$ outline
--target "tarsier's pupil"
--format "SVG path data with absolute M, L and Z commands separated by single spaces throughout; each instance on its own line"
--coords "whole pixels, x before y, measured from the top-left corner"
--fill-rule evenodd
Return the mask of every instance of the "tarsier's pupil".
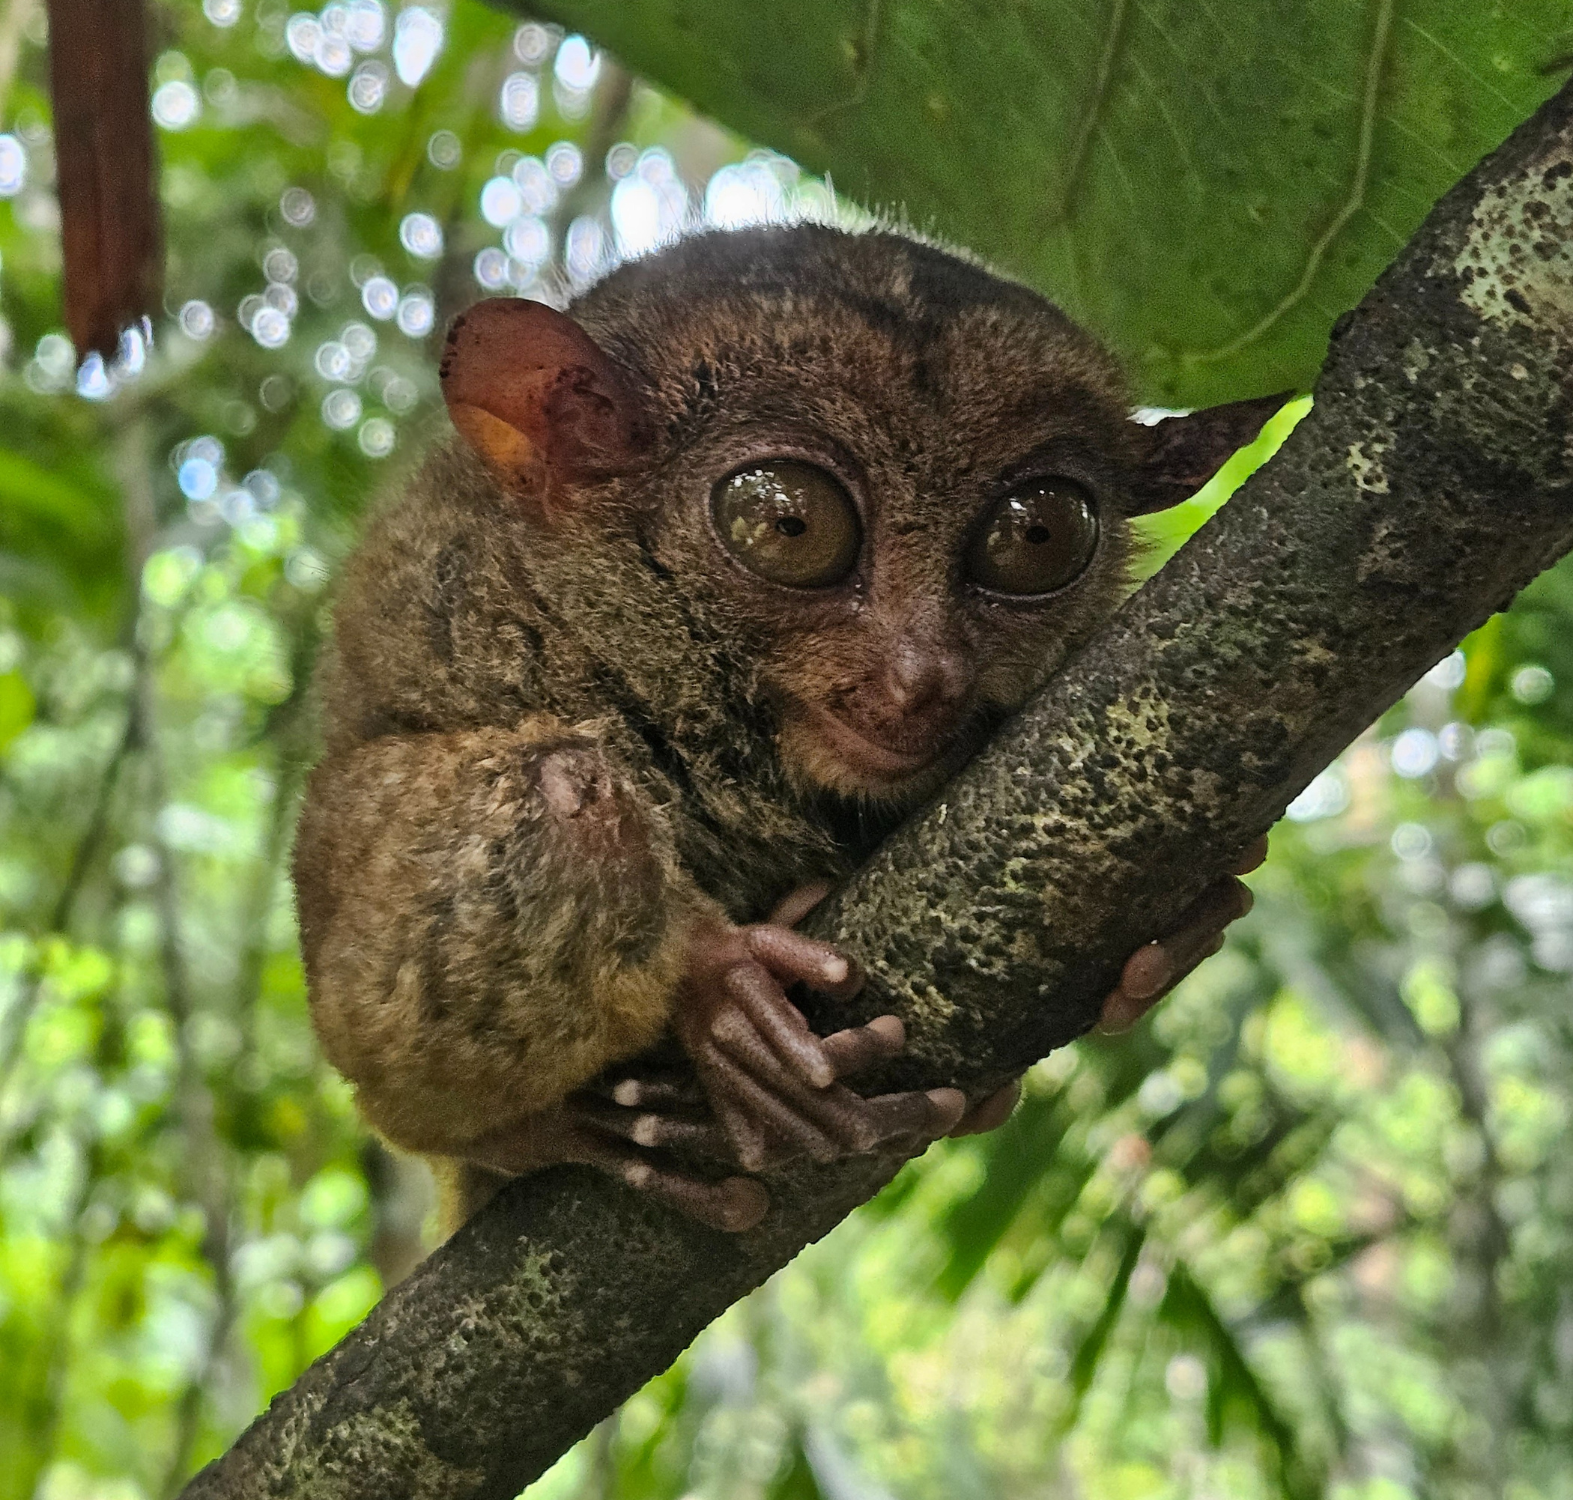
M 1093 499 L 1081 485 L 1064 477 L 1027 481 L 994 505 L 968 550 L 967 567 L 970 580 L 995 593 L 1027 597 L 1052 593 L 1076 580 L 1090 563 L 1098 540 L 1098 522 Z
M 752 464 L 720 480 L 711 496 L 717 533 L 729 551 L 747 568 L 772 582 L 793 587 L 824 587 L 844 579 L 855 564 L 860 544 L 860 528 L 856 510 L 843 485 L 828 472 L 805 462 L 782 459 Z

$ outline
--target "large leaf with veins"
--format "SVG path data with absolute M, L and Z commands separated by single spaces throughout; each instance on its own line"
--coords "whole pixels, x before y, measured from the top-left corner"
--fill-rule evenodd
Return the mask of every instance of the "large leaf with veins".
M 1052 296 L 1117 348 L 1146 400 L 1185 405 L 1310 384 L 1334 319 L 1357 301 L 1438 196 L 1552 92 L 1573 59 L 1573 0 L 846 0 L 529 0 L 521 7 L 587 33 L 629 64 L 745 134 L 832 176 L 837 189 L 971 248 Z

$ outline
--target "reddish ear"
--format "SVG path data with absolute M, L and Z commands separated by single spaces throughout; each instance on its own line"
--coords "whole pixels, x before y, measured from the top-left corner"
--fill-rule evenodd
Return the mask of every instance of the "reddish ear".
M 501 298 L 482 301 L 453 319 L 439 373 L 452 423 L 504 487 L 546 509 L 565 482 L 608 477 L 630 468 L 649 444 L 648 430 L 627 376 L 572 319 L 537 301 Z
M 1130 514 L 1142 514 L 1166 508 L 1184 501 L 1201 489 L 1233 453 L 1256 437 L 1265 422 L 1293 397 L 1288 392 L 1198 410 L 1182 416 L 1166 418 L 1145 430 L 1147 453 L 1134 486 Z

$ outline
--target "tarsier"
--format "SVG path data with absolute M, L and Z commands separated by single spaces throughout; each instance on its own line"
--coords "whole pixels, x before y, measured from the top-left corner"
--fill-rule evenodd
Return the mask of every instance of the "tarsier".
M 843 1081 L 903 1046 L 896 1017 L 818 1037 L 788 996 L 793 984 L 844 997 L 860 983 L 855 964 L 789 925 L 957 768 L 1111 613 L 1128 585 L 1133 516 L 1185 500 L 1261 425 L 1276 401 L 1243 402 L 1145 426 L 1131 421 L 1119 371 L 1094 341 L 1043 298 L 942 250 L 898 235 L 803 225 L 697 235 L 614 271 L 561 313 L 530 300 L 486 300 L 453 322 L 440 375 L 456 437 L 436 449 L 398 500 L 377 513 L 343 580 L 323 683 L 325 755 L 311 777 L 294 863 L 315 1025 L 372 1124 L 393 1144 L 437 1160 L 460 1218 L 510 1176 L 564 1160 L 595 1165 L 721 1229 L 748 1229 L 769 1206 L 754 1172 L 793 1157 L 915 1150 L 941 1134 L 999 1123 L 1012 1098 L 970 1101 L 954 1088 L 863 1098 Z M 1104 1017 L 1132 1021 L 1246 909 L 1245 888 L 1222 871 L 1171 936 L 1136 950 Z M 663 1039 L 691 1059 L 699 1101 L 635 1061 Z

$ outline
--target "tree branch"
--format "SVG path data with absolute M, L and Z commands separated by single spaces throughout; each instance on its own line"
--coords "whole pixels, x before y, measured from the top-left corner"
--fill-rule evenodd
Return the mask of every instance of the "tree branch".
M 885 1081 L 984 1089 L 1086 1029 L 1131 947 L 1160 930 L 1348 742 L 1456 643 L 1573 544 L 1573 94 L 1569 86 L 1450 194 L 1358 310 L 1338 325 L 1313 409 L 1283 449 L 929 809 L 894 837 L 813 922 L 869 964 L 869 991 L 837 1023 L 892 1007 L 907 1018 L 910 1050 Z M 189 1497 L 510 1497 L 674 1357 L 711 1320 L 879 1188 L 899 1163 L 873 1158 L 772 1176 L 773 1210 L 758 1231 L 732 1238 L 711 1233 L 587 1171 L 556 1169 L 516 1183 L 391 1294 L 188 1488 Z

